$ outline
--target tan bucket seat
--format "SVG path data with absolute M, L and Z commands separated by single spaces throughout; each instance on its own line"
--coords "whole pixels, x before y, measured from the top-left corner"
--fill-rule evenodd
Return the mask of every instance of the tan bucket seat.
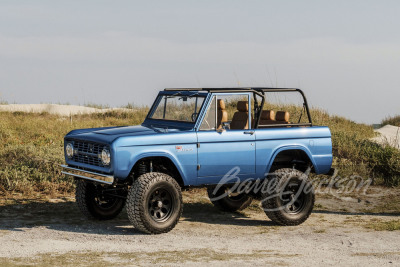
M 275 124 L 275 112 L 272 110 L 262 110 L 259 125 Z
M 238 101 L 237 105 L 237 109 L 238 111 L 234 113 L 232 120 L 232 121 L 230 124 L 230 129 L 248 129 L 249 122 L 248 119 L 249 116 L 248 111 L 248 101 Z
M 217 114 L 217 129 L 221 129 L 222 127 L 222 123 L 228 121 L 228 114 L 226 110 L 225 103 L 223 99 L 218 99 L 217 106 L 218 107 Z
M 276 116 L 276 122 L 279 124 L 287 124 L 291 123 L 289 121 L 290 116 L 289 112 L 285 111 L 277 111 Z

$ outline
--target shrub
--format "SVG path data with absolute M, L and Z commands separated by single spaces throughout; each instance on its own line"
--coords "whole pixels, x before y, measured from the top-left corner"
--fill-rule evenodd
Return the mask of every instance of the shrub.
M 0 112 L 0 194 L 21 193 L 27 196 L 36 192 L 51 195 L 69 193 L 74 189 L 72 180 L 61 175 L 59 165 L 64 162 L 63 149 L 63 138 L 71 129 L 84 128 L 133 125 L 140 124 L 146 116 L 148 109 L 145 107 L 134 109 L 130 112 L 116 111 L 86 115 L 78 115 L 68 118 L 51 115 L 46 113 L 38 114 L 17 112 L 13 113 L 7 112 Z M 330 127 L 332 134 L 334 164 L 339 168 L 341 176 L 356 174 L 368 178 L 376 178 L 375 182 L 391 186 L 400 184 L 400 151 L 388 146 L 381 146 L 368 140 L 375 136 L 372 127 L 364 124 L 359 124 L 338 116 L 330 116 L 327 112 L 313 108 L 311 114 L 315 125 L 326 125 Z
M 395 126 L 400 127 L 400 115 L 395 115 L 397 116 L 389 117 L 388 117 L 381 121 L 382 126 L 387 125 L 391 125 Z

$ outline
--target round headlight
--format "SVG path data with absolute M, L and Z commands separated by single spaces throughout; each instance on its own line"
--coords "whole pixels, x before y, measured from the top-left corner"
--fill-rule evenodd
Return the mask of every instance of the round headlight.
M 105 149 L 104 147 L 101 153 L 101 160 L 104 166 L 105 164 L 105 166 L 109 165 L 111 160 L 110 153 L 109 149 L 105 147 Z
M 66 145 L 65 152 L 66 150 L 66 154 L 68 158 L 72 158 L 74 154 L 74 148 L 72 143 L 69 143 Z

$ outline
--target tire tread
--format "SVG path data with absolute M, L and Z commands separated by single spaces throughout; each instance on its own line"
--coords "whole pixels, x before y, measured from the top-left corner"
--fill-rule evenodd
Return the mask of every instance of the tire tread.
M 146 192 L 148 192 L 152 184 L 158 182 L 165 181 L 173 185 L 179 193 L 179 200 L 182 204 L 182 198 L 181 189 L 178 183 L 170 176 L 163 173 L 153 172 L 151 173 L 147 173 L 142 175 L 135 180 L 128 194 L 127 201 L 127 211 L 128 217 L 131 222 L 136 229 L 143 232 L 150 234 L 159 234 L 168 232 L 172 230 L 178 222 L 183 210 L 183 206 L 181 203 L 180 207 L 179 214 L 173 223 L 169 227 L 162 229 L 158 229 L 153 227 L 149 224 L 145 218 L 145 212 L 144 207 L 140 204 L 145 200 L 143 199 L 146 195 Z
M 276 208 L 276 203 L 274 198 L 272 198 L 262 202 L 262 206 L 268 218 L 272 221 L 280 225 L 289 226 L 293 226 L 298 225 L 302 223 L 307 220 L 311 213 L 313 208 L 308 212 L 304 216 L 296 220 L 285 218 L 280 210 L 272 210 Z M 281 179 L 286 179 L 289 177 L 294 175 L 299 176 L 303 175 L 303 173 L 294 169 L 285 168 L 274 171 L 274 173 Z M 315 194 L 313 193 L 311 202 L 311 207 L 313 207 L 315 202 Z

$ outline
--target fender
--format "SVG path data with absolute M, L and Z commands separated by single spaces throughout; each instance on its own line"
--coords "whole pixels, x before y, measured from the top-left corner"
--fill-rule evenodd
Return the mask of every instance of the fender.
M 290 150 L 300 150 L 306 153 L 309 158 L 311 161 L 317 173 L 318 173 L 318 167 L 310 151 L 306 146 L 298 145 L 290 145 L 288 146 L 282 146 L 278 148 L 273 152 L 269 162 L 268 163 L 264 173 L 268 173 L 272 164 L 275 160 L 276 157 L 280 152 Z
M 170 159 L 177 169 L 185 185 L 189 184 L 186 178 L 186 174 L 183 170 L 182 166 L 177 158 L 172 154 L 167 151 L 155 151 L 153 152 L 146 152 L 139 154 L 135 155 L 130 161 L 129 170 L 130 172 L 132 169 L 138 161 L 144 158 L 151 157 L 164 157 Z

